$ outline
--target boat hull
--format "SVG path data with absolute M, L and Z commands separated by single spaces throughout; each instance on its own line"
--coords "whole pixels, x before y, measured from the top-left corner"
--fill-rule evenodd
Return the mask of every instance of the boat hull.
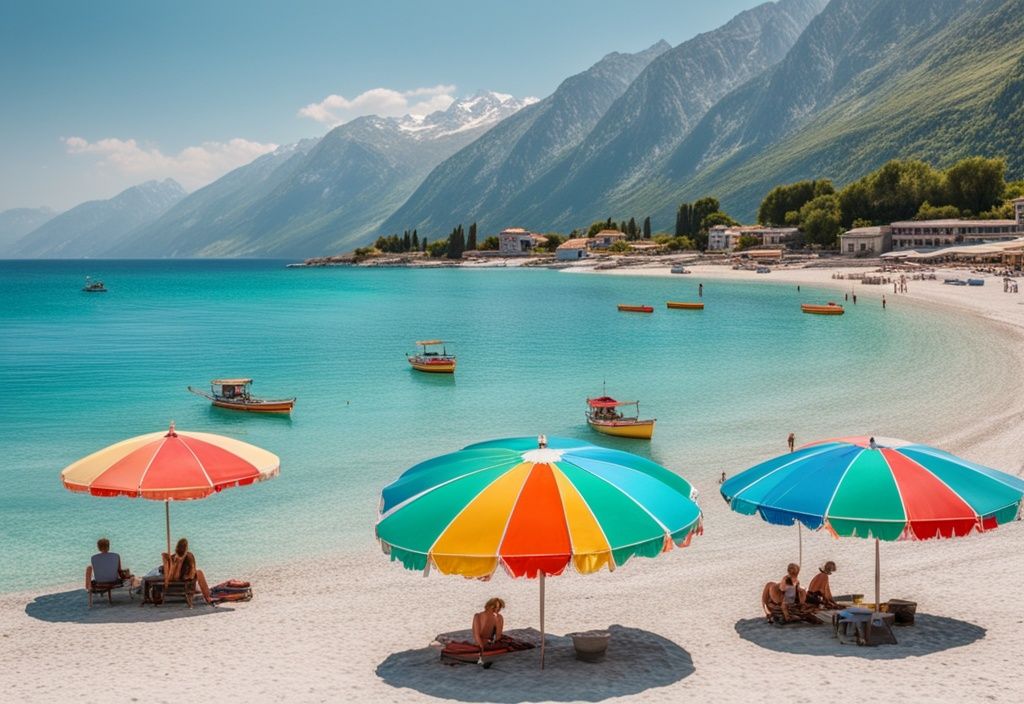
M 417 360 L 410 358 L 409 363 L 414 370 L 427 373 L 435 373 L 454 374 L 457 362 L 455 360 L 447 361 L 436 361 L 426 362 Z
M 843 315 L 845 311 L 843 307 L 838 305 L 818 305 L 802 304 L 801 307 L 802 312 L 807 314 L 824 315 Z
M 651 439 L 654 431 L 655 420 L 621 421 L 597 421 L 588 419 L 588 425 L 597 432 L 611 436 L 638 439 Z
M 704 303 L 700 302 L 696 303 L 692 302 L 678 302 L 670 301 L 666 303 L 667 308 L 672 309 L 697 310 L 704 310 Z
M 292 411 L 295 401 L 294 399 L 266 401 L 262 401 L 257 403 L 247 403 L 235 402 L 217 399 L 211 400 L 212 406 L 232 410 L 260 413 L 269 413 L 288 414 Z
M 650 313 L 653 313 L 654 310 L 652 306 L 646 306 L 624 305 L 620 304 L 617 307 L 620 312 Z

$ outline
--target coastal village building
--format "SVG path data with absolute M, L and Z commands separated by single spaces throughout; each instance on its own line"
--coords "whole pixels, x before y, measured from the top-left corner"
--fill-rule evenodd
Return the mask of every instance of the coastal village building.
M 891 228 L 887 226 L 868 226 L 854 228 L 840 235 L 840 251 L 845 255 L 871 254 L 880 254 L 892 250 Z
M 796 227 L 779 228 L 756 225 L 744 226 L 733 226 L 717 225 L 709 229 L 708 250 L 721 251 L 730 251 L 738 247 L 741 237 L 754 238 L 758 241 L 758 246 L 775 247 L 784 246 L 797 238 L 799 231 Z
M 499 244 L 499 254 L 513 256 L 524 256 L 532 253 L 535 248 L 546 243 L 548 239 L 542 235 L 530 232 L 521 228 L 508 228 L 500 232 L 498 236 Z
M 616 242 L 625 239 L 626 235 L 616 230 L 606 229 L 598 232 L 593 237 L 588 239 L 588 244 L 591 249 L 599 250 L 606 249 Z
M 556 260 L 575 260 L 587 258 L 589 256 L 588 245 L 589 239 L 585 238 L 574 238 L 566 241 L 557 247 L 556 252 Z

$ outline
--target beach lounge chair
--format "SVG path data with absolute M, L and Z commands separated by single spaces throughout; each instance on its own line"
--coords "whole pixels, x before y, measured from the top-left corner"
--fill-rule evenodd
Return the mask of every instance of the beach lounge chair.
M 106 594 L 108 598 L 108 603 L 112 604 L 112 590 L 124 588 L 128 590 L 129 596 L 133 601 L 132 587 L 132 576 L 128 570 L 119 570 L 120 558 L 116 553 L 102 552 L 91 557 L 92 575 L 87 592 L 89 609 L 93 604 L 93 595 L 98 594 Z
M 182 599 L 191 609 L 193 605 L 193 598 L 197 587 L 195 579 L 185 580 L 173 580 L 165 583 L 162 577 L 156 578 L 146 578 L 144 588 L 144 598 L 142 604 L 150 603 L 157 606 L 171 599 Z

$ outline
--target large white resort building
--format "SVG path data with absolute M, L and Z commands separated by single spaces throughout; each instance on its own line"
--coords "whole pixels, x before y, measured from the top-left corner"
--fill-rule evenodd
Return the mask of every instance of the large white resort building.
M 851 255 L 870 253 L 880 254 L 889 251 L 897 251 L 940 248 L 954 246 L 1011 241 L 1024 236 L 1024 197 L 1012 200 L 1015 218 L 1011 220 L 977 220 L 949 219 L 894 222 L 887 226 L 856 228 L 848 231 L 840 236 L 840 249 L 843 254 Z

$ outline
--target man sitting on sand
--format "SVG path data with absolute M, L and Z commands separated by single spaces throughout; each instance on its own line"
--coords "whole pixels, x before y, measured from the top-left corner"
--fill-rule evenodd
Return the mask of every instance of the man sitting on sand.
M 823 566 L 819 568 L 819 573 L 813 577 L 808 586 L 806 598 L 807 603 L 821 608 L 832 609 L 840 608 L 834 600 L 830 587 L 829 576 L 836 571 L 836 562 L 829 560 Z
M 110 552 L 110 541 L 106 538 L 100 538 L 97 542 L 98 553 L 92 556 L 90 565 L 86 568 L 85 577 L 85 585 L 87 590 L 91 589 L 94 583 L 109 584 L 119 583 L 130 576 L 130 571 L 122 568 L 119 554 Z

